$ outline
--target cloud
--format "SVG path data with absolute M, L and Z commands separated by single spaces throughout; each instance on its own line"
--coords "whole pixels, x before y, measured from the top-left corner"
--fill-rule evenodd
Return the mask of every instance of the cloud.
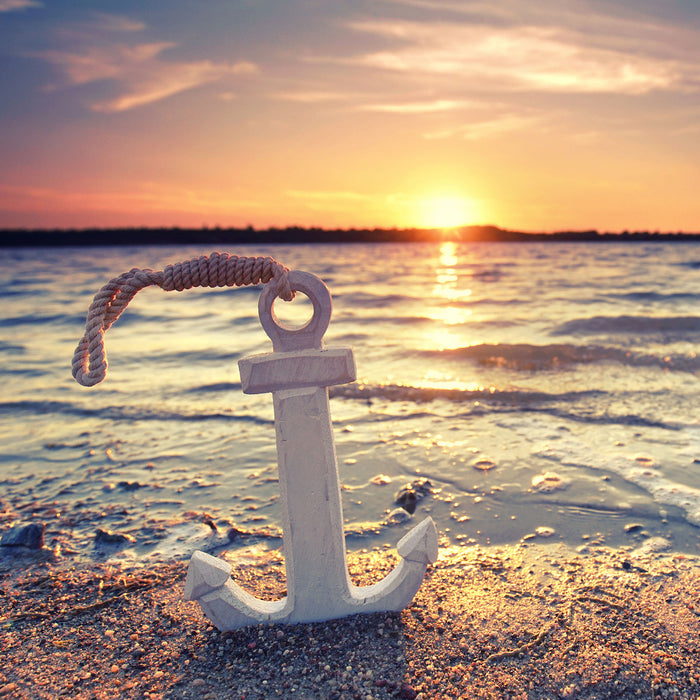
M 441 130 L 424 134 L 426 139 L 461 138 L 467 140 L 479 140 L 504 134 L 509 132 L 522 131 L 532 132 L 533 128 L 541 124 L 541 119 L 533 116 L 525 116 L 517 114 L 505 114 L 486 120 L 464 124 Z
M 532 90 L 559 92 L 611 92 L 639 94 L 656 89 L 677 87 L 683 78 L 683 68 L 678 61 L 653 58 L 636 52 L 589 46 L 569 33 L 546 27 L 530 26 L 500 28 L 440 21 L 428 22 L 402 21 L 360 21 L 351 24 L 355 30 L 378 35 L 399 46 L 348 59 L 355 64 L 413 75 L 428 74 L 454 77 L 483 89 Z
M 44 7 L 44 3 L 36 0 L 0 0 L 0 13 L 4 12 L 21 11 L 30 8 Z
M 346 100 L 351 99 L 351 95 L 339 92 L 326 90 L 308 91 L 301 90 L 297 91 L 293 91 L 277 93 L 274 96 L 275 98 L 287 101 L 312 104 L 317 103 Z
M 371 104 L 360 107 L 361 110 L 368 111 L 402 114 L 414 114 L 438 112 L 451 111 L 463 108 L 469 103 L 463 100 L 436 99 L 430 101 L 418 102 Z
M 231 63 L 216 63 L 208 60 L 192 61 L 167 60 L 164 54 L 177 48 L 177 44 L 169 41 L 151 42 L 134 42 L 124 41 L 123 35 L 142 31 L 146 27 L 140 22 L 116 15 L 95 14 L 89 21 L 63 28 L 60 35 L 70 45 L 70 49 L 47 50 L 33 55 L 42 58 L 52 64 L 63 76 L 67 85 L 84 85 L 101 81 L 112 81 L 116 87 L 116 96 L 95 102 L 90 107 L 96 112 L 121 112 L 155 102 L 187 90 L 232 76 L 255 74 L 259 68 L 248 60 Z M 50 89 L 59 89 L 55 84 Z
M 247 62 L 241 62 L 233 64 L 216 64 L 209 61 L 159 65 L 151 68 L 144 77 L 129 76 L 129 83 L 125 93 L 114 99 L 98 102 L 92 105 L 93 110 L 101 112 L 117 112 L 124 111 L 160 100 L 178 93 L 219 80 L 226 76 L 256 73 L 257 69 L 255 65 Z
M 206 212 L 212 215 L 226 215 L 236 208 L 259 208 L 261 203 L 246 196 L 237 197 L 228 190 L 224 192 L 182 187 L 172 183 L 136 182 L 130 184 L 129 189 L 107 190 L 73 189 L 22 185 L 7 185 L 0 183 L 0 210 L 15 212 L 74 212 L 78 210 L 85 212 L 120 212 L 127 211 L 135 213 L 166 211 L 193 213 Z
M 318 191 L 296 190 L 287 190 L 286 194 L 291 197 L 319 201 L 365 201 L 372 198 L 368 195 L 349 191 Z
M 114 44 L 108 47 L 89 47 L 77 52 L 54 50 L 44 51 L 38 55 L 51 63 L 62 71 L 68 79 L 69 84 L 80 85 L 101 80 L 115 78 L 124 78 L 130 75 L 136 75 L 138 71 L 148 66 L 163 50 L 174 47 L 174 43 L 162 42 L 163 43 L 144 44 L 132 46 L 121 44 Z
M 134 32 L 143 31 L 146 27 L 145 23 L 138 20 L 134 20 L 129 17 L 104 13 L 94 13 L 89 21 L 84 23 L 83 28 L 90 27 L 102 32 Z
M 685 51 L 698 47 L 698 32 L 683 25 L 682 21 L 674 20 L 674 7 L 657 4 L 657 17 L 653 15 L 652 3 L 610 3 L 605 0 L 589 0 L 582 2 L 555 0 L 539 0 L 535 2 L 520 0 L 501 0 L 497 3 L 478 0 L 384 0 L 399 7 L 410 7 L 414 15 L 416 10 L 421 11 L 429 21 L 451 17 L 454 23 L 467 24 L 484 28 L 508 28 L 539 27 L 575 37 L 575 42 L 590 47 L 596 46 L 616 50 L 632 50 L 642 55 L 653 56 L 674 55 L 679 58 Z

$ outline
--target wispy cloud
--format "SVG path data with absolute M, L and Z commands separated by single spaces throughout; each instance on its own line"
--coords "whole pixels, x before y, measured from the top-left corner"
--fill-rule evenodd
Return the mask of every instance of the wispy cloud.
M 171 183 L 137 182 L 124 189 L 106 190 L 72 189 L 56 187 L 43 187 L 27 185 L 5 185 L 0 183 L 0 209 L 8 211 L 51 211 L 60 212 L 80 210 L 86 212 L 116 212 L 128 210 L 136 213 L 157 211 L 194 213 L 203 212 L 213 215 L 226 215 L 237 208 L 260 208 L 260 202 L 245 196 L 239 197 L 231 193 L 184 188 Z
M 639 94 L 655 89 L 678 87 L 691 72 L 700 73 L 700 65 L 683 66 L 679 60 L 659 59 L 635 52 L 589 46 L 572 36 L 548 27 L 527 26 L 501 28 L 442 21 L 427 22 L 385 21 L 357 21 L 351 25 L 355 30 L 379 35 L 398 46 L 358 56 L 348 60 L 360 65 L 408 74 L 433 74 L 458 77 L 465 83 L 477 83 L 481 88 L 515 90 L 531 89 L 560 92 L 611 92 Z
M 77 52 L 56 50 L 48 50 L 39 55 L 62 71 L 70 84 L 79 85 L 106 79 L 116 79 L 137 74 L 139 70 L 150 65 L 163 50 L 176 46 L 172 43 L 158 43 L 134 45 L 114 44 L 108 47 L 88 47 Z
M 94 13 L 90 19 L 85 22 L 83 26 L 86 28 L 104 32 L 138 32 L 146 29 L 146 25 L 141 21 L 124 16 L 104 13 Z
M 318 103 L 349 100 L 353 97 L 349 94 L 336 91 L 326 90 L 299 90 L 295 91 L 278 92 L 272 96 L 277 99 L 294 102 L 313 104 Z
M 63 38 L 70 38 L 71 49 L 46 50 L 35 55 L 51 63 L 64 77 L 67 85 L 82 85 L 107 80 L 115 83 L 117 95 L 112 98 L 93 102 L 90 108 L 99 112 L 119 112 L 145 105 L 202 85 L 220 80 L 228 76 L 252 74 L 259 70 L 253 62 L 217 63 L 208 60 L 192 61 L 168 60 L 164 54 L 177 48 L 177 44 L 169 41 L 153 42 L 141 42 L 125 41 L 122 35 L 138 33 L 145 29 L 143 23 L 119 16 L 98 14 L 90 22 L 63 29 Z M 59 88 L 55 84 L 51 89 Z
M 142 63 L 140 75 L 130 74 L 122 74 L 125 92 L 116 98 L 94 103 L 92 107 L 96 112 L 120 112 L 151 103 L 187 90 L 222 79 L 226 76 L 256 73 L 258 68 L 252 63 L 242 62 L 231 64 L 218 64 L 207 61 L 196 62 L 171 64 L 156 64 L 145 67 Z
M 0 13 L 4 12 L 21 11 L 30 8 L 44 7 L 44 3 L 36 0 L 0 0 Z
M 381 112 L 399 114 L 414 114 L 438 112 L 451 111 L 463 108 L 469 104 L 463 100 L 435 99 L 435 100 L 416 102 L 403 102 L 376 104 L 368 104 L 360 107 L 361 110 L 366 111 Z
M 336 201 L 341 201 L 345 202 L 352 201 L 366 201 L 372 198 L 370 195 L 349 191 L 324 191 L 302 190 L 287 190 L 286 195 L 291 197 L 308 200 L 329 202 Z
M 532 116 L 524 116 L 520 114 L 505 114 L 490 119 L 461 124 L 453 127 L 424 134 L 425 138 L 430 139 L 460 138 L 468 140 L 478 140 L 502 135 L 509 132 L 524 131 L 532 131 L 534 127 L 541 126 L 541 118 Z
M 500 0 L 496 3 L 479 0 L 384 0 L 390 4 L 421 10 L 429 21 L 439 18 L 453 17 L 451 22 L 487 28 L 508 28 L 537 27 L 553 31 L 562 36 L 569 36 L 574 43 L 588 47 L 598 47 L 621 51 L 630 50 L 639 55 L 682 58 L 688 50 L 697 57 L 698 34 L 692 25 L 685 26 L 673 18 L 674 12 L 671 5 L 657 5 L 655 17 L 651 6 L 633 2 L 613 4 L 594 0 L 579 2 L 556 0 L 539 0 L 535 3 L 521 0 Z

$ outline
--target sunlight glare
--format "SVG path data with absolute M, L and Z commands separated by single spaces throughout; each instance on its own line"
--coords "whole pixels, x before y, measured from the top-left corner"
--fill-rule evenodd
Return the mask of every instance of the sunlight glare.
M 420 204 L 420 212 L 421 226 L 433 229 L 448 229 L 473 223 L 474 217 L 474 205 L 472 201 L 465 198 L 453 196 L 445 196 L 425 199 Z
M 469 344 L 465 334 L 467 324 L 472 314 L 472 310 L 462 305 L 440 303 L 427 310 L 427 316 L 437 323 L 427 335 L 430 343 L 442 350 L 452 350 Z M 443 241 L 439 247 L 437 265 L 435 270 L 436 282 L 433 293 L 435 299 L 453 302 L 464 299 L 471 295 L 471 289 L 460 287 L 457 267 L 459 263 L 458 245 L 450 241 Z

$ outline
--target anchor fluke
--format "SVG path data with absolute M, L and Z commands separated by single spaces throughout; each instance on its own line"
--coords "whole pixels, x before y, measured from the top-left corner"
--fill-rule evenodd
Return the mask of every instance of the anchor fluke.
M 195 552 L 190 561 L 185 586 L 185 599 L 197 601 L 206 615 L 217 628 L 223 631 L 232 630 L 262 622 L 310 622 L 335 618 L 353 614 L 401 610 L 411 602 L 421 585 L 428 564 L 436 562 L 438 555 L 437 532 L 432 518 L 427 517 L 400 540 L 397 546 L 401 561 L 386 577 L 374 584 L 366 586 L 354 586 L 348 579 L 336 589 L 331 586 L 333 595 L 327 598 L 322 590 L 297 590 L 293 596 L 274 601 L 261 600 L 248 593 L 230 578 L 231 567 L 227 562 L 202 552 Z M 315 601 L 315 606 L 305 605 L 304 601 Z
M 424 564 L 431 564 L 436 562 L 438 557 L 438 547 L 437 532 L 432 518 L 428 517 L 401 538 L 397 544 L 397 552 L 404 560 Z
M 438 554 L 437 531 L 432 518 L 427 517 L 404 536 L 397 545 L 397 551 L 402 560 L 385 578 L 374 584 L 367 586 L 352 586 L 350 592 L 355 605 L 353 612 L 399 611 L 409 605 L 421 586 L 428 564 L 436 562 Z
M 226 562 L 200 551 L 196 551 L 191 558 L 185 583 L 184 596 L 186 600 L 196 600 L 207 594 L 220 588 L 228 581 L 231 573 L 231 566 Z

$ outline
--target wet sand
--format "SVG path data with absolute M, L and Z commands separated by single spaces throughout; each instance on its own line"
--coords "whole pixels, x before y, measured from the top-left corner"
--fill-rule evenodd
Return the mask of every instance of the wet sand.
M 402 612 L 359 616 L 337 621 L 300 625 L 260 626 L 223 634 L 206 621 L 197 604 L 182 600 L 186 563 L 172 562 L 137 568 L 115 564 L 67 565 L 40 555 L 34 560 L 4 556 L 0 561 L 0 698 L 294 698 L 699 698 L 700 690 L 700 559 L 686 555 L 639 550 L 595 549 L 584 556 L 558 545 L 525 544 L 512 547 L 443 549 L 411 606 Z M 278 597 L 284 593 L 284 570 L 279 552 L 236 558 L 235 578 L 258 596 Z M 390 552 L 350 554 L 351 573 L 357 584 L 372 583 L 395 563 Z

